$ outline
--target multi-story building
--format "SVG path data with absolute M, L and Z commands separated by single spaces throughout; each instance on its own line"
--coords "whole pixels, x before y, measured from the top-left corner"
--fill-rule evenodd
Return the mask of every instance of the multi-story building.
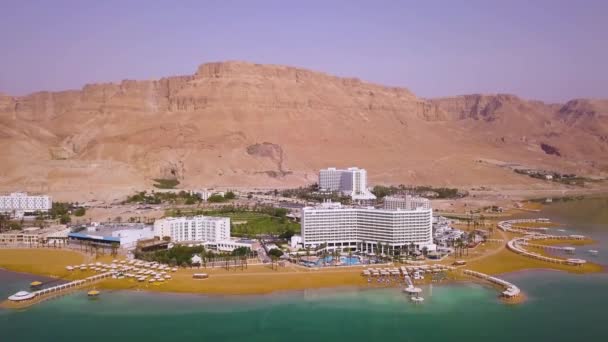
M 389 254 L 395 251 L 409 248 L 413 245 L 420 249 L 434 250 L 432 235 L 432 209 L 419 207 L 411 210 L 393 209 L 376 209 L 372 207 L 346 207 L 336 203 L 323 203 L 320 207 L 304 207 L 302 217 L 302 232 L 303 244 L 305 248 L 309 247 L 314 248 L 324 244 L 329 249 L 342 249 L 347 248 L 364 252 Z
M 319 187 L 321 190 L 332 191 L 338 191 L 351 197 L 358 200 L 367 200 L 376 198 L 367 188 L 367 174 L 365 169 L 360 169 L 356 167 L 352 167 L 347 169 L 342 169 L 330 168 L 319 170 Z
M 224 217 L 214 217 L 202 216 L 184 217 L 172 217 L 156 220 L 154 224 L 154 235 L 161 237 L 170 237 L 173 242 L 187 242 L 201 241 L 216 242 L 230 239 L 230 218 Z
M 29 213 L 39 211 L 44 212 L 50 210 L 52 206 L 52 202 L 51 197 L 44 195 L 31 196 L 26 193 L 15 192 L 8 195 L 0 196 L 0 212 L 11 213 L 18 217 L 23 216 L 24 213 Z
M 390 196 L 384 197 L 384 209 L 393 210 L 401 209 L 404 210 L 413 210 L 418 208 L 427 209 L 431 209 L 430 201 L 426 198 L 407 195 L 403 197 Z
M 191 192 L 194 194 L 198 194 L 203 201 L 207 201 L 209 197 L 212 193 L 206 189 L 203 189 L 199 190 L 195 190 Z
M 230 232 L 230 218 L 226 217 L 196 216 L 193 217 L 173 217 L 157 220 L 154 222 L 154 235 L 161 238 L 166 237 L 170 237 L 172 242 L 179 243 L 188 243 L 205 246 L 206 248 L 222 252 L 229 252 L 242 247 L 253 249 L 253 241 L 245 240 L 231 239 Z

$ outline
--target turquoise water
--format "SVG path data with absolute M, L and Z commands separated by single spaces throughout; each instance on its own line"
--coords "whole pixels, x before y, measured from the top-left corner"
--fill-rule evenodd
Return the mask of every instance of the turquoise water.
M 286 293 L 262 296 L 238 296 L 216 297 L 194 295 L 152 294 L 141 292 L 104 292 L 98 300 L 89 300 L 85 293 L 77 293 L 21 311 L 0 311 L 0 341 L 66 341 L 211 341 L 464 341 L 560 341 L 605 340 L 608 333 L 605 327 L 606 313 L 608 306 L 608 274 L 576 275 L 551 271 L 536 271 L 503 275 L 505 279 L 517 284 L 528 295 L 528 301 L 519 305 L 506 305 L 499 302 L 496 289 L 476 284 L 438 285 L 423 287 L 424 304 L 416 305 L 397 289 L 355 289 L 349 288 Z M 598 238 L 599 261 L 605 260 L 608 227 L 604 221 L 581 221 L 564 214 L 570 207 L 552 207 L 542 216 L 561 215 L 570 230 Z M 0 271 L 0 296 L 5 296 L 27 286 L 34 277 Z M 590 205 L 591 211 L 597 210 L 598 206 Z
M 340 262 L 344 265 L 356 265 L 361 263 L 359 258 L 357 257 L 347 257 L 341 256 L 340 258 Z M 322 266 L 324 263 L 329 264 L 333 261 L 333 257 L 332 256 L 328 256 L 326 257 L 318 260 L 316 263 L 317 266 Z

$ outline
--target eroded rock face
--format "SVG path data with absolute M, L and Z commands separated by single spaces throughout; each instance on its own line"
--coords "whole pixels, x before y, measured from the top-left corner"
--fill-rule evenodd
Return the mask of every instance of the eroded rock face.
M 351 78 L 342 78 L 293 67 L 236 62 L 202 64 L 194 75 L 178 76 L 146 81 L 125 80 L 119 83 L 90 84 L 79 90 L 35 93 L 24 97 L 0 96 L 0 145 L 3 167 L 0 174 L 0 187 L 38 191 L 70 188 L 75 192 L 94 193 L 97 189 L 136 188 L 150 184 L 152 179 L 169 175 L 177 177 L 184 187 L 224 185 L 243 186 L 289 186 L 313 181 L 316 170 L 322 167 L 355 165 L 367 168 L 373 181 L 383 182 L 456 185 L 483 182 L 490 184 L 521 181 L 506 171 L 480 168 L 474 161 L 480 157 L 556 168 L 569 167 L 591 172 L 583 161 L 602 160 L 607 146 L 606 101 L 576 100 L 561 106 L 523 100 L 513 95 L 471 95 L 425 100 L 402 88 L 386 87 Z M 541 142 L 560 150 L 561 158 L 545 154 L 540 147 Z

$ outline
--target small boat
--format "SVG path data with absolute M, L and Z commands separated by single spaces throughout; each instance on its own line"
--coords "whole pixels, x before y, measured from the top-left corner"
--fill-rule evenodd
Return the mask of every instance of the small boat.
M 100 293 L 100 292 L 96 290 L 92 290 L 87 293 L 87 295 L 90 297 L 97 297 Z
M 594 255 L 592 256 L 597 256 L 599 252 L 597 251 L 599 250 L 588 250 L 589 254 Z
M 38 287 L 42 286 L 43 283 L 39 281 L 34 281 L 30 283 L 30 287 L 34 288 L 38 288 Z

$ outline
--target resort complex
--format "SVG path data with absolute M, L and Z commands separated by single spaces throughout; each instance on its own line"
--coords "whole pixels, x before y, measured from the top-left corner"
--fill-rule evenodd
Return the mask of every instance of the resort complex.
M 118 219 L 95 222 L 87 220 L 59 225 L 56 219 L 42 217 L 43 221 L 34 223 L 34 216 L 21 220 L 27 227 L 11 228 L 0 233 L 0 248 L 18 251 L 29 249 L 69 251 L 81 257 L 72 259 L 69 264 L 58 265 L 68 283 L 43 287 L 37 280 L 30 285 L 34 291 L 20 291 L 9 298 L 8 306 L 23 307 L 79 289 L 109 283 L 111 287 L 151 290 L 165 287 L 168 291 L 225 293 L 227 287 L 238 288 L 238 293 L 306 288 L 307 284 L 314 286 L 360 285 L 401 288 L 415 304 L 424 302 L 422 286 L 451 279 L 480 281 L 501 289 L 501 297 L 515 302 L 524 298 L 519 287 L 494 275 L 503 267 L 499 258 L 491 259 L 493 255 L 503 253 L 522 258 L 527 262 L 549 264 L 561 269 L 581 271 L 597 267 L 585 260 L 573 257 L 562 258 L 542 252 L 574 253 L 575 247 L 550 245 L 551 241 L 584 243 L 586 238 L 580 235 L 548 234 L 549 219 L 523 219 L 471 222 L 472 212 L 462 216 L 434 215 L 432 201 L 404 187 L 393 187 L 393 191 L 377 198 L 367 189 L 367 174 L 364 169 L 352 168 L 342 170 L 331 168 L 319 171 L 319 191 L 311 186 L 312 196 L 289 202 L 276 191 L 237 192 L 226 198 L 223 191 L 212 192 L 219 203 L 205 202 L 211 195 L 211 191 L 181 191 L 165 190 L 152 194 L 159 216 L 141 221 L 141 217 L 129 217 L 128 223 Z M 43 196 L 30 198 L 17 192 L 10 201 L 5 199 L 3 209 L 19 213 L 50 208 Z M 109 205 L 137 214 L 153 209 L 143 191 L 136 202 Z M 93 289 L 88 295 L 96 298 L 100 291 Z M 332 202 L 337 191 L 342 202 Z M 74 208 L 58 202 L 57 207 Z M 475 260 L 492 260 L 488 265 Z M 492 236 L 494 225 L 498 236 Z M 277 273 L 268 273 L 268 267 Z
M 344 206 L 339 203 L 326 202 L 318 206 L 302 208 L 302 235 L 304 247 L 315 248 L 322 245 L 331 250 L 341 250 L 346 249 L 377 254 L 392 254 L 413 247 L 430 251 L 435 250 L 432 234 L 432 211 L 427 202 L 427 207 L 419 206 L 415 208 L 377 209 L 373 207 L 358 207 Z

